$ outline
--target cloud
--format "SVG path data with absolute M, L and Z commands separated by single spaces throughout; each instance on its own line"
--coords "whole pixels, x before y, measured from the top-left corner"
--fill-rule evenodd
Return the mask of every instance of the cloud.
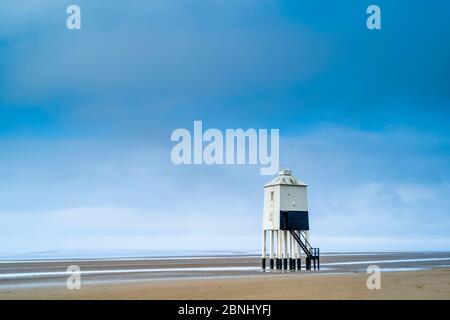
M 412 242 L 423 241 L 421 249 L 429 245 L 430 251 L 439 239 L 447 239 L 450 229 L 450 202 L 446 196 L 450 190 L 450 172 L 447 165 L 449 148 L 449 139 L 424 132 L 414 131 L 405 129 L 387 130 L 383 132 L 369 132 L 330 125 L 325 125 L 306 134 L 285 139 L 282 147 L 284 163 L 309 184 L 309 193 L 311 221 L 313 232 L 326 248 L 330 246 L 336 248 L 345 242 L 335 242 L 326 240 L 334 237 L 355 238 L 355 242 L 347 241 L 340 249 L 364 246 L 358 243 L 357 238 L 370 238 L 371 247 L 375 248 L 374 239 L 382 238 L 393 239 L 389 247 L 385 241 L 379 241 L 379 248 L 387 249 L 404 248 L 406 239 L 411 238 Z M 447 240 L 435 248 L 445 249 Z
M 327 53 L 326 40 L 319 34 L 307 28 L 287 23 L 277 14 L 268 16 L 265 10 L 276 7 L 272 2 L 252 2 L 245 4 L 223 2 L 188 6 L 153 1 L 136 3 L 118 9 L 110 4 L 106 12 L 104 4 L 88 2 L 81 4 L 84 28 L 79 32 L 68 31 L 54 18 L 59 13 L 62 21 L 65 15 L 56 3 L 45 14 L 51 17 L 52 23 L 35 30 L 32 38 L 28 35 L 18 39 L 3 49 L 7 63 L 4 63 L 3 84 L 8 90 L 3 93 L 9 101 L 28 103 L 46 102 L 62 98 L 90 99 L 108 95 L 111 101 L 118 99 L 127 99 L 130 103 L 130 97 L 139 96 L 143 99 L 178 97 L 188 98 L 214 95 L 223 96 L 247 92 L 262 87 L 273 90 L 298 81 L 308 79 L 325 66 Z M 266 22 L 249 23 L 250 12 Z M 136 9 L 150 15 L 145 17 L 140 14 L 134 20 L 126 17 L 136 14 Z M 28 11 L 24 9 L 25 13 L 13 11 L 16 15 L 26 15 Z M 165 18 L 158 17 L 156 12 L 161 12 Z
M 124 6 L 102 1 L 79 1 L 83 19 L 81 32 L 69 32 L 65 27 L 67 1 L 12 1 L 3 1 L 0 16 L 0 216 L 2 220 L 0 242 L 12 248 L 127 248 L 172 247 L 181 243 L 187 248 L 258 248 L 261 224 L 262 188 L 267 179 L 258 175 L 258 167 L 175 167 L 170 161 L 170 132 L 178 127 L 191 127 L 193 120 L 204 120 L 205 126 L 221 128 L 280 128 L 281 138 L 281 162 L 309 184 L 312 235 L 325 248 L 349 249 L 363 247 L 384 249 L 416 246 L 422 239 L 431 249 L 448 245 L 449 180 L 450 143 L 448 132 L 448 42 L 443 41 L 449 33 L 447 2 L 439 2 L 439 8 L 408 3 L 408 15 L 402 15 L 404 3 L 382 2 L 386 24 L 381 33 L 368 33 L 364 26 L 364 5 L 265 1 L 133 1 Z M 410 27 L 411 18 L 434 23 L 422 23 L 420 30 Z
M 254 248 L 258 242 L 252 234 L 257 227 L 253 227 L 254 222 L 241 210 L 229 206 L 223 205 L 212 214 L 208 216 L 204 210 L 195 210 L 196 206 L 185 207 L 168 205 L 168 210 L 153 210 L 113 207 L 89 207 L 69 208 L 51 211 L 33 212 L 17 212 L 13 213 L 1 212 L 2 222 L 0 229 L 2 236 L 2 241 L 7 239 L 2 246 L 2 252 L 24 252 L 32 250 L 59 250 L 63 251 L 80 250 L 195 250 L 244 250 Z
M 446 200 L 446 195 L 450 190 L 450 183 L 433 185 L 409 184 L 392 182 L 387 184 L 377 183 L 369 183 L 347 187 L 342 187 L 328 193 L 326 201 L 320 202 L 315 206 L 317 217 L 315 227 L 325 231 L 320 234 L 325 235 L 331 231 L 334 235 L 375 236 L 382 234 L 387 237 L 412 237 L 431 238 L 446 237 L 450 228 L 450 218 L 444 214 L 450 210 L 450 202 Z M 419 195 L 415 192 L 420 189 Z
M 174 166 L 170 161 L 170 144 L 163 146 L 144 141 L 88 139 L 24 139 L 11 144 L 4 139 L 2 149 L 9 152 L 0 161 L 0 174 L 4 183 L 1 187 L 2 221 L 0 236 L 5 249 L 73 250 L 77 248 L 89 249 L 172 249 L 179 245 L 185 249 L 198 250 L 210 249 L 225 250 L 252 249 L 258 251 L 262 213 L 262 186 L 268 178 L 260 176 L 256 167 L 218 166 Z M 364 250 L 363 238 L 367 243 L 367 250 L 391 250 L 408 248 L 407 239 L 411 239 L 410 250 L 422 240 L 421 248 L 446 249 L 450 227 L 448 194 L 450 190 L 448 169 L 445 165 L 448 155 L 447 140 L 419 132 L 391 131 L 375 133 L 326 125 L 299 136 L 281 137 L 284 164 L 293 170 L 295 175 L 309 184 L 309 200 L 312 234 L 312 240 L 326 250 Z

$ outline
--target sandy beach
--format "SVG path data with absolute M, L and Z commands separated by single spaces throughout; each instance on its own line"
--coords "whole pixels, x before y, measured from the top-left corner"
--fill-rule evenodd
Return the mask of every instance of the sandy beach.
M 261 271 L 259 256 L 157 257 L 91 259 L 62 259 L 18 260 L 0 261 L 0 299 L 208 299 L 450 299 L 450 254 L 446 252 L 387 252 L 383 253 L 342 253 L 324 254 L 321 259 L 321 271 Z M 381 269 L 381 290 L 368 290 L 366 284 L 369 274 L 365 271 L 369 265 L 378 265 Z M 67 267 L 75 265 L 81 269 L 81 290 L 70 290 L 65 286 L 68 276 Z
M 87 285 L 78 290 L 69 290 L 60 287 L 42 288 L 28 288 L 4 289 L 0 290 L 0 299 L 280 299 L 284 300 L 295 299 L 450 299 L 450 269 L 440 270 L 402 272 L 391 272 L 382 274 L 381 290 L 368 290 L 366 286 L 367 274 L 285 274 L 216 279 L 161 280 L 138 283 L 121 283 L 101 285 Z

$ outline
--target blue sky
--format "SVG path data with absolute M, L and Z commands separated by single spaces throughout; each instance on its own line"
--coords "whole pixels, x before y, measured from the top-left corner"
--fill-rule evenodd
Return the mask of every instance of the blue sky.
M 10 253 L 43 250 L 139 250 L 158 249 L 259 250 L 263 186 L 271 177 L 260 176 L 258 166 L 175 166 L 170 162 L 171 132 L 177 128 L 192 128 L 194 120 L 202 120 L 205 128 L 280 128 L 280 162 L 309 184 L 311 231 L 313 243 L 325 250 L 450 250 L 450 57 L 450 3 L 446 1 L 255 1 L 130 1 L 113 5 L 110 1 L 21 1 L 5 0 L 0 11 L 0 252 Z M 82 7 L 82 30 L 69 32 L 65 26 L 67 5 L 75 3 Z M 369 31 L 366 27 L 366 7 L 374 2 L 382 8 L 382 31 Z

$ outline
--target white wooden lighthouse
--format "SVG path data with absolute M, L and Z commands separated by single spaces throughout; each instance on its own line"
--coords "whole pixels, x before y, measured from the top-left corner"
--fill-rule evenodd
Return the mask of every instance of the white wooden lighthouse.
M 264 186 L 263 230 L 262 233 L 262 268 L 266 269 L 267 249 L 267 240 L 269 240 L 269 248 L 268 252 L 270 269 L 287 270 L 301 270 L 301 254 L 304 253 L 306 258 L 306 269 L 311 269 L 311 262 L 313 262 L 314 269 L 319 268 L 319 248 L 311 248 L 309 236 L 309 217 L 307 197 L 307 185 L 303 182 L 295 178 L 290 170 L 282 170 L 276 178 Z

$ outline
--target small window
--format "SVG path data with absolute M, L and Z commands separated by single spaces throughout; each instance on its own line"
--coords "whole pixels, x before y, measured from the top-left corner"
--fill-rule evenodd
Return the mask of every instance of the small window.
M 274 199 L 274 193 L 275 192 L 271 191 L 270 198 L 270 199 L 273 203 Z

